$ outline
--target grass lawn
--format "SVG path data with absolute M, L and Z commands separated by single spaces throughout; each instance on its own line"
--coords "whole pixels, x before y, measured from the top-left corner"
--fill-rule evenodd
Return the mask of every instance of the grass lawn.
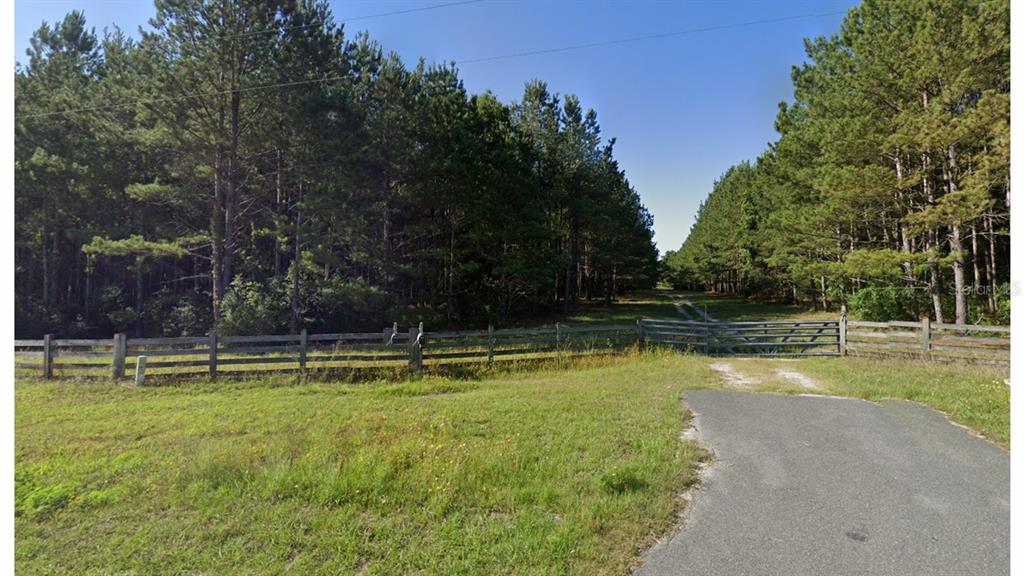
M 663 289 L 657 289 L 632 292 L 622 296 L 609 305 L 600 300 L 580 302 L 576 311 L 571 314 L 552 319 L 550 316 L 532 319 L 525 319 L 517 323 L 518 326 L 548 326 L 557 321 L 573 325 L 590 324 L 635 323 L 637 319 L 642 317 L 657 318 L 682 318 L 673 306 L 672 297 L 676 292 Z
M 431 376 L 409 381 L 297 384 L 285 377 L 188 383 L 142 389 L 103 383 L 49 382 L 21 379 L 16 383 L 16 565 L 20 574 L 282 574 L 493 574 L 626 574 L 653 540 L 671 527 L 682 502 L 679 494 L 695 481 L 697 464 L 707 457 L 697 444 L 679 438 L 689 414 L 678 399 L 683 389 L 729 385 L 709 366 L 722 361 L 757 379 L 743 390 L 798 394 L 809 390 L 778 376 L 778 369 L 795 370 L 818 381 L 821 393 L 870 399 L 904 398 L 928 404 L 1004 446 L 1009 444 L 1009 394 L 1005 369 L 860 358 L 819 358 L 792 360 L 713 358 L 653 352 L 642 356 L 581 360 L 573 369 L 494 374 L 474 379 Z
M 825 319 L 834 320 L 839 318 L 839 311 L 817 311 L 808 306 L 765 302 L 756 302 L 748 301 L 741 297 L 699 292 L 679 292 L 678 294 L 691 302 L 696 309 L 703 310 L 706 305 L 707 313 L 717 320 L 724 321 L 811 319 Z
M 609 360 L 604 367 L 500 375 L 477 381 L 428 377 L 418 381 L 291 385 L 288 380 L 228 381 L 136 389 L 122 385 L 24 380 L 16 383 L 16 561 L 19 574 L 258 574 L 531 573 L 624 574 L 643 549 L 674 522 L 680 492 L 693 481 L 702 450 L 679 436 L 687 415 L 678 398 L 683 387 L 707 383 L 707 370 L 700 362 L 664 355 L 646 358 Z

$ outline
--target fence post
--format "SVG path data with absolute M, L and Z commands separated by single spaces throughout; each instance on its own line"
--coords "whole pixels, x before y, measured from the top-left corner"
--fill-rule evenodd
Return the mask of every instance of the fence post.
M 930 358 L 931 342 L 931 323 L 930 316 L 926 316 L 921 320 L 922 328 L 922 344 L 925 358 Z
M 300 333 L 300 346 L 299 363 L 301 372 L 305 372 L 306 368 L 307 355 L 308 337 L 307 329 L 303 328 Z
M 841 312 L 839 322 L 839 351 L 840 355 L 845 356 L 847 355 L 847 326 L 848 328 L 847 308 L 845 304 L 841 304 Z
M 423 324 L 421 321 L 417 327 L 413 327 L 409 329 L 409 365 L 411 369 L 422 369 L 422 347 L 421 340 L 423 332 Z
M 123 333 L 116 333 L 113 339 L 113 351 L 112 374 L 114 379 L 124 378 L 126 350 L 126 335 Z
M 53 357 L 52 334 L 45 334 L 43 340 L 43 377 L 47 379 L 52 378 Z
M 211 379 L 216 378 L 217 368 L 217 336 L 215 330 L 211 330 L 209 336 L 209 374 Z
M 136 361 L 135 382 L 134 380 L 135 386 L 140 387 L 144 386 L 145 376 L 145 369 L 146 365 L 147 357 L 143 355 L 137 357 Z
M 489 364 L 493 362 L 495 344 L 494 329 L 492 324 L 488 324 L 488 341 L 487 360 Z
M 638 350 L 643 350 L 645 345 L 645 336 L 642 318 L 637 318 L 636 323 L 637 344 Z
M 556 357 L 560 362 L 562 358 L 562 349 L 561 345 L 562 343 L 561 328 L 561 324 L 557 321 L 555 326 L 556 330 Z

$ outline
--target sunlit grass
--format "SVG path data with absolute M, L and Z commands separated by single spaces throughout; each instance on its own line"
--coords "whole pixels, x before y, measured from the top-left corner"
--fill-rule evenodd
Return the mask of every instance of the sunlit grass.
M 679 439 L 688 414 L 678 398 L 685 389 L 727 386 L 756 392 L 833 394 L 875 400 L 903 398 L 928 404 L 1005 447 L 1009 442 L 1009 394 L 1005 368 L 858 358 L 761 359 L 709 358 L 664 352 L 527 359 L 503 363 L 436 366 L 419 376 L 400 368 L 341 379 L 330 371 L 226 378 L 157 381 L 143 389 L 103 381 L 19 379 L 16 384 L 16 562 L 20 574 L 268 573 L 377 574 L 406 573 L 526 573 L 623 574 L 654 539 L 670 528 L 703 453 L 696 444 Z M 709 366 L 724 361 L 757 382 L 731 386 Z M 815 379 L 813 391 L 778 375 L 781 368 Z
M 719 321 L 783 320 L 804 320 L 823 319 L 834 320 L 839 317 L 838 309 L 830 311 L 815 310 L 812 306 L 767 302 L 749 301 L 739 296 L 732 296 L 710 293 L 692 292 L 678 293 L 692 303 L 694 307 L 701 311 L 706 310 L 709 315 Z
M 801 369 L 826 382 L 831 393 L 871 400 L 894 398 L 921 402 L 947 414 L 949 418 L 978 432 L 1006 448 L 1010 441 L 1010 387 L 1005 383 L 1010 371 L 1005 367 L 898 359 L 847 358 L 807 359 L 801 363 Z
M 947 414 L 951 420 L 974 430 L 1004 447 L 1009 447 L 1010 390 L 1005 381 L 1010 372 L 1005 367 L 933 362 L 919 360 L 848 357 L 818 357 L 801 359 L 729 358 L 708 359 L 709 363 L 725 363 L 756 382 L 742 387 L 754 391 L 825 394 L 879 401 L 887 399 L 904 399 L 922 403 Z M 812 379 L 819 388 L 808 388 L 781 375 L 779 371 L 796 372 Z
M 217 381 L 139 389 L 121 385 L 26 381 L 16 383 L 17 477 L 16 559 L 19 573 L 368 573 L 624 573 L 645 547 L 673 523 L 679 492 L 694 480 L 695 466 L 703 454 L 696 445 L 678 438 L 687 413 L 678 398 L 683 387 L 708 384 L 701 362 L 665 354 L 635 359 L 603 360 L 603 367 L 511 373 L 467 380 L 435 376 L 363 383 L 304 383 L 288 377 Z
M 608 305 L 602 300 L 581 301 L 575 311 L 570 314 L 557 317 L 546 316 L 542 318 L 525 319 L 517 323 L 518 326 L 552 326 L 556 320 L 570 325 L 591 324 L 633 324 L 641 317 L 656 318 L 681 318 L 672 302 L 673 291 L 664 289 L 638 291 L 621 296 Z

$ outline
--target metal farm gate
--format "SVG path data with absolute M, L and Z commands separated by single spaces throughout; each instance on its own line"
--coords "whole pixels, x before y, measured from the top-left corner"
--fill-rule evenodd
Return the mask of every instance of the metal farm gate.
M 638 322 L 639 339 L 642 345 L 666 346 L 711 355 L 802 356 L 836 356 L 841 354 L 840 324 L 839 320 L 711 322 L 696 321 L 649 319 L 645 318 Z

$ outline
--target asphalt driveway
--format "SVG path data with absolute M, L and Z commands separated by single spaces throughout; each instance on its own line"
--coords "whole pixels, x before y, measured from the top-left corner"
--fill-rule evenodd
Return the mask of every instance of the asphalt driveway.
M 810 575 L 839 574 L 912 576 L 1009 574 L 1010 556 L 1010 453 L 948 422 L 942 414 L 913 402 L 895 401 L 879 404 L 849 399 L 703 390 L 686 392 L 684 402 L 692 409 L 699 438 L 715 455 L 677 533 L 650 549 L 637 573 L 645 575 Z

